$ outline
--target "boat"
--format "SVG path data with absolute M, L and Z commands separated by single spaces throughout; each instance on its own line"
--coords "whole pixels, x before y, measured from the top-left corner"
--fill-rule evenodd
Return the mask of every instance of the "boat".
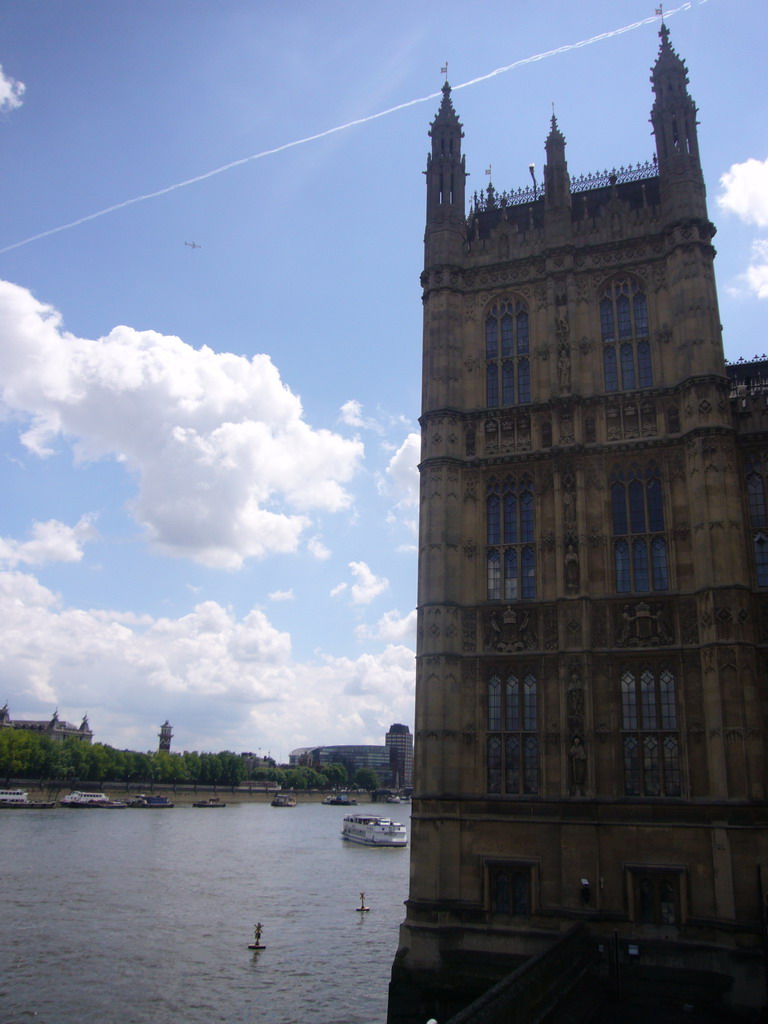
M 271 806 L 276 807 L 293 807 L 297 806 L 297 802 L 295 796 L 292 794 L 276 794 L 271 802 Z
M 152 808 L 173 808 L 175 804 L 166 797 L 157 795 L 152 795 L 138 794 L 136 797 L 128 801 L 127 807 Z
M 368 846 L 385 847 L 406 847 L 407 841 L 406 826 L 389 818 L 363 813 L 356 813 L 344 816 L 341 833 L 342 838 Z
M 96 808 L 111 809 L 124 808 L 128 805 L 123 801 L 117 800 L 110 800 L 104 793 L 98 792 L 74 791 L 61 799 L 60 804 L 63 807 L 90 808 Z
M 390 794 L 387 798 L 387 803 L 394 804 L 400 804 L 401 800 L 400 796 L 396 794 Z
M 55 807 L 55 801 L 30 801 L 28 792 L 20 789 L 4 789 L 0 791 L 0 808 L 8 807 L 12 808 L 43 809 L 51 808 Z
M 339 793 L 327 797 L 321 802 L 326 805 L 343 806 L 357 806 L 357 800 L 351 797 L 346 793 Z
M 193 802 L 192 807 L 207 808 L 226 807 L 226 804 L 221 801 L 217 796 L 204 800 Z

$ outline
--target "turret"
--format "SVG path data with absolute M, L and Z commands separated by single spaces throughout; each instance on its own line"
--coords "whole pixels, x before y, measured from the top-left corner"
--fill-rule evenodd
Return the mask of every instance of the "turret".
M 662 206 L 668 219 L 675 220 L 696 217 L 707 218 L 706 195 L 698 149 L 696 107 L 687 90 L 688 75 L 686 66 L 669 42 L 669 30 L 663 23 L 660 32 L 661 45 L 656 63 L 652 69 L 651 81 L 656 98 L 650 115 L 655 137 L 661 189 Z
M 440 108 L 430 128 L 432 147 L 427 159 L 427 224 L 425 237 L 426 253 L 426 266 L 454 261 L 461 254 L 465 228 L 465 159 L 461 154 L 462 126 L 453 107 L 450 87 L 447 80 L 442 89 L 442 100 Z
M 570 208 L 571 204 L 570 183 L 565 156 L 565 139 L 558 126 L 556 118 L 553 112 L 550 132 L 545 144 L 547 161 L 544 170 L 545 215 L 547 225 L 564 217 L 570 223 Z

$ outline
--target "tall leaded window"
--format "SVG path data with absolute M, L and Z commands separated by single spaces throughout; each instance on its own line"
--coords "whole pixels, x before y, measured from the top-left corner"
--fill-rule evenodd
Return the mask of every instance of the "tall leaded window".
M 538 699 L 536 675 L 532 672 L 511 671 L 505 675 L 496 672 L 489 678 L 487 692 L 487 792 L 521 795 L 539 793 Z
M 529 916 L 531 907 L 531 870 L 530 866 L 511 863 L 494 865 L 489 871 L 490 904 L 492 912 L 501 914 Z
M 623 766 L 625 794 L 631 796 L 681 796 L 680 746 L 675 679 L 670 666 L 648 666 L 639 669 L 632 667 L 625 668 L 621 677 Z
M 511 601 L 534 598 L 536 594 L 536 567 L 534 537 L 534 499 L 533 480 L 527 473 L 518 479 L 507 476 L 501 484 L 494 476 L 488 483 L 486 495 L 487 593 L 488 600 L 500 600 Z
M 681 873 L 661 870 L 636 868 L 631 871 L 633 881 L 634 919 L 637 923 L 660 926 L 680 924 L 680 889 Z
M 529 403 L 531 399 L 531 380 L 529 326 L 529 316 L 526 304 L 518 300 L 507 300 L 494 305 L 489 312 L 485 324 L 486 374 L 486 403 L 488 407 L 510 406 Z
M 630 390 L 651 387 L 653 382 L 650 348 L 648 314 L 646 297 L 639 284 L 631 278 L 614 279 L 604 291 L 600 303 L 600 318 L 603 349 L 605 391 Z
M 757 585 L 761 587 L 768 587 L 768 511 L 766 505 L 765 465 L 761 455 L 756 454 L 747 456 L 746 465 L 746 478 L 748 509 L 750 520 Z
M 625 470 L 617 466 L 611 474 L 610 479 L 615 586 L 618 593 L 661 591 L 669 590 L 668 556 L 660 472 L 657 464 L 651 463 L 644 469 L 636 464 Z

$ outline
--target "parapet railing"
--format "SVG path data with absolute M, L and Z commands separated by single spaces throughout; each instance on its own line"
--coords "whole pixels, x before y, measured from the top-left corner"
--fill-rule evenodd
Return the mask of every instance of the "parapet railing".
M 651 179 L 658 176 L 658 165 L 655 155 L 652 160 L 620 167 L 570 178 L 570 192 L 574 194 L 624 183 Z M 533 203 L 545 196 L 544 185 L 535 185 L 499 192 L 490 183 L 487 188 L 474 193 L 469 213 L 480 213 L 499 208 Z

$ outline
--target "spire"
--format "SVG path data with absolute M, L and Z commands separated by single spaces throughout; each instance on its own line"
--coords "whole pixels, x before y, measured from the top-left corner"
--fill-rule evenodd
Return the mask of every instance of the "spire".
M 550 132 L 545 144 L 547 162 L 544 169 L 544 183 L 545 211 L 566 210 L 570 209 L 570 184 L 565 156 L 565 138 L 559 128 L 556 117 L 553 110 L 551 121 Z
M 442 88 L 442 101 L 438 112 L 430 127 L 429 135 L 432 141 L 431 151 L 427 164 L 427 218 L 428 222 L 439 216 L 439 207 L 450 206 L 456 208 L 464 215 L 465 189 L 465 162 L 461 154 L 462 127 L 452 103 L 450 86 L 447 79 Z
M 651 120 L 656 141 L 657 156 L 663 196 L 666 189 L 668 195 L 668 207 L 678 215 L 706 216 L 705 194 L 697 140 L 697 109 L 687 89 L 689 79 L 685 62 L 676 52 L 670 42 L 668 28 L 663 22 L 659 34 L 661 41 L 658 56 L 650 77 L 655 98 L 651 113 Z

